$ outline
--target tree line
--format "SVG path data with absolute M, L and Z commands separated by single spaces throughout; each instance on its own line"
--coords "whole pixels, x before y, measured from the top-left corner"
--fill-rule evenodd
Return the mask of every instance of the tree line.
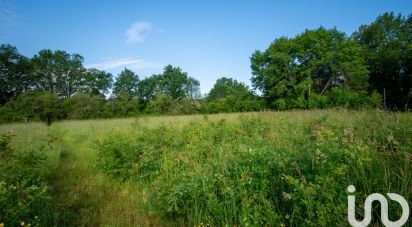
M 281 37 L 273 41 L 265 51 L 256 51 L 251 55 L 252 89 L 232 78 L 226 77 L 219 78 L 209 93 L 204 96 L 200 95 L 200 82 L 178 68 L 168 64 L 161 73 L 141 79 L 136 73 L 126 68 L 114 79 L 113 75 L 102 70 L 85 68 L 83 56 L 76 54 L 71 54 L 61 50 L 54 51 L 46 49 L 29 58 L 20 54 L 16 47 L 8 44 L 0 44 L 0 122 L 42 120 L 48 123 L 56 119 L 79 119 L 135 116 L 141 114 L 183 114 L 256 111 L 267 109 L 295 109 L 324 108 L 340 106 L 351 108 L 378 107 L 393 110 L 409 110 L 412 97 L 412 15 L 406 17 L 392 13 L 386 13 L 377 17 L 375 21 L 368 25 L 361 25 L 359 29 L 349 36 L 335 28 L 331 29 L 321 28 L 306 31 L 294 37 Z
M 277 39 L 264 51 L 256 51 L 251 58 L 251 65 L 253 74 L 252 81 L 253 86 L 261 91 L 268 107 L 280 109 L 295 108 L 321 108 L 333 105 L 353 107 L 364 105 L 382 106 L 386 109 L 397 110 L 406 110 L 410 109 L 412 94 L 412 15 L 406 18 L 399 14 L 385 13 L 368 25 L 363 25 L 350 36 L 336 29 L 326 29 L 322 27 L 315 30 L 308 30 L 292 38 L 282 37 Z

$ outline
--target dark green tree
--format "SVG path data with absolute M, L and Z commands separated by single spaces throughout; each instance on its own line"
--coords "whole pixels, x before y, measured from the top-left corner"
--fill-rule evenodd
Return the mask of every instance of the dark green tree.
M 324 29 L 322 27 L 316 30 L 307 30 L 302 34 L 296 37 L 296 41 L 299 52 L 295 60 L 299 70 L 299 73 L 305 80 L 308 74 L 313 81 L 313 88 L 321 95 L 331 87 L 341 87 L 361 91 L 367 89 L 368 85 L 368 72 L 364 61 L 362 57 L 361 47 L 353 40 L 347 37 L 344 33 L 334 29 Z
M 54 120 L 59 119 L 64 115 L 62 106 L 57 94 L 46 91 L 29 91 L 23 93 L 12 103 L 15 114 L 27 121 L 31 119 L 36 120 L 40 120 L 44 122 L 49 126 Z
M 25 57 L 19 53 L 16 47 L 6 44 L 2 44 L 0 47 L 0 104 L 4 104 L 9 101 L 16 98 L 20 93 L 24 91 L 32 88 L 34 80 L 32 76 L 32 67 L 29 59 Z
M 234 79 L 225 77 L 223 77 L 218 79 L 209 93 L 207 97 L 207 99 L 212 100 L 220 99 L 221 98 L 225 98 L 229 96 L 245 97 L 249 96 L 249 97 L 253 96 L 252 92 L 249 89 L 245 84 L 241 83 Z
M 103 95 L 108 93 L 110 88 L 111 88 L 113 80 L 112 78 L 112 74 L 102 71 L 95 69 L 87 69 L 83 79 L 81 88 L 81 92 L 92 95 Z
M 161 88 L 161 85 L 162 75 L 153 75 L 151 76 L 146 78 L 139 82 L 138 86 L 138 90 L 137 92 L 139 100 L 143 102 L 144 103 L 146 103 L 156 96 L 156 93 L 160 92 Z
M 206 98 L 208 112 L 214 113 L 223 112 L 230 112 L 253 111 L 263 109 L 263 104 L 260 99 L 256 96 L 254 94 L 245 84 L 241 83 L 234 79 L 225 77 L 221 77 L 223 78 L 218 79 L 215 84 Z
M 178 67 L 176 68 L 171 65 L 167 65 L 164 69 L 164 71 L 162 75 L 161 84 L 161 90 L 163 94 L 168 95 L 174 99 L 179 100 L 186 98 L 185 86 L 188 84 L 188 77 L 186 72 L 182 72 L 182 70 Z
M 137 99 L 133 98 L 130 98 L 128 94 L 124 92 L 121 92 L 116 96 L 109 99 L 106 103 L 105 107 L 105 111 L 104 111 L 106 116 L 117 117 L 131 117 L 135 116 L 139 114 L 141 109 L 141 106 Z
M 303 33 L 291 39 L 283 37 L 275 40 L 265 52 L 257 51 L 251 56 L 251 66 L 253 75 L 252 82 L 253 87 L 261 91 L 269 106 L 281 109 L 285 107 L 299 108 L 303 108 L 307 107 L 309 97 L 313 94 L 322 96 L 327 91 L 334 87 L 357 90 L 361 92 L 367 88 L 368 71 L 361 54 L 361 49 L 358 43 L 345 36 L 345 34 L 334 29 L 321 28 L 314 30 L 307 30 Z
M 183 88 L 185 92 L 185 95 L 186 99 L 191 100 L 198 100 L 201 98 L 200 87 L 200 82 L 196 79 L 192 77 L 188 77 L 188 78 Z
M 182 72 L 180 68 L 169 65 L 164 68 L 164 72 L 161 74 L 148 77 L 141 81 L 138 86 L 138 96 L 140 100 L 144 102 L 148 102 L 158 94 L 161 93 L 164 95 L 168 96 L 175 100 L 181 100 L 185 99 L 194 100 L 201 98 L 200 89 L 200 85 L 199 81 L 194 78 L 188 76 L 186 72 Z
M 132 71 L 126 68 L 125 68 L 117 77 L 113 87 L 113 96 L 117 97 L 118 96 L 126 96 L 130 99 L 137 97 L 137 90 L 139 81 L 139 77 Z
M 60 98 L 68 98 L 77 92 L 81 88 L 83 79 L 85 74 L 85 70 L 83 66 L 83 57 L 77 54 L 69 54 L 64 51 L 56 50 L 58 51 L 42 50 L 32 58 L 32 62 L 34 69 L 33 73 L 34 73 L 36 80 L 36 85 L 38 89 L 48 91 L 53 93 L 57 93 Z
M 180 106 L 179 105 L 178 101 L 173 99 L 171 96 L 161 93 L 157 93 L 155 97 L 151 99 L 148 105 L 147 110 L 149 113 L 164 114 L 175 114 L 180 110 L 178 110 Z
M 71 119 L 86 119 L 103 117 L 102 113 L 104 102 L 104 98 L 100 95 L 91 95 L 80 93 L 76 93 L 76 94 L 67 99 L 65 99 L 63 103 L 64 111 L 66 115 L 66 118 Z
M 376 18 L 378 19 L 368 25 L 363 25 L 352 35 L 362 47 L 364 57 L 366 60 L 370 74 L 369 80 L 370 86 L 370 90 L 377 90 L 383 96 L 384 96 L 386 107 L 393 109 L 404 110 L 410 106 L 412 83 L 412 50 L 411 46 L 412 40 L 412 20 L 410 15 L 408 19 L 400 15 L 396 15 L 393 13 L 386 13 Z

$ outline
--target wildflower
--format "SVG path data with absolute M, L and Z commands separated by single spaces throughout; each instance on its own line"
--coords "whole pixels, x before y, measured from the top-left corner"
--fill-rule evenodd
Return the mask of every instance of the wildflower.
M 26 225 L 25 224 L 24 220 L 23 222 L 22 220 L 20 224 L 22 225 L 20 226 L 22 226 Z
M 292 198 L 290 194 L 285 192 L 282 192 L 283 198 L 286 200 L 291 200 Z
M 36 219 L 38 219 L 38 216 L 33 217 Z
M 281 223 L 280 227 L 281 225 L 281 227 L 285 227 L 285 224 Z
M 4 223 L 0 223 L 0 227 L 4 227 Z

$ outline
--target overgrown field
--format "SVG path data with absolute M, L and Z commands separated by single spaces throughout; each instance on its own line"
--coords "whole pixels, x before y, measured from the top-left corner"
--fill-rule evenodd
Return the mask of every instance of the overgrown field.
M 88 226 L 266 226 L 347 226 L 347 186 L 352 185 L 356 186 L 358 220 L 363 216 L 363 202 L 368 195 L 375 192 L 384 194 L 391 192 L 401 194 L 412 206 L 412 115 L 408 113 L 387 113 L 378 111 L 314 110 L 310 111 L 274 112 L 166 117 L 143 117 L 136 119 L 99 120 L 58 122 L 49 127 L 34 123 L 6 125 L 0 126 L 0 133 L 13 133 L 11 145 L 2 147 L 0 182 L 0 223 L 10 226 L 31 223 L 31 225 Z M 390 201 L 390 220 L 397 220 L 401 214 L 400 206 Z M 380 223 L 380 206 L 374 206 L 373 222 Z M 406 226 L 412 226 L 410 219 Z

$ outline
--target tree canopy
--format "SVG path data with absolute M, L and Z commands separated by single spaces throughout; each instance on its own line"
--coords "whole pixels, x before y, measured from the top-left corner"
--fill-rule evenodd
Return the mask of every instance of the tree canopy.
M 115 97 L 119 96 L 123 94 L 127 96 L 131 99 L 137 96 L 137 90 L 139 81 L 139 77 L 132 71 L 126 68 L 118 75 L 118 76 L 114 84 L 113 90 L 113 94 Z
M 369 25 L 362 25 L 353 35 L 354 39 L 361 45 L 363 52 L 363 56 L 370 72 L 369 77 L 370 90 L 376 90 L 385 97 L 385 105 L 389 108 L 402 110 L 407 109 L 411 102 L 412 76 L 412 14 L 407 19 L 401 15 L 396 15 L 393 13 L 385 13 L 377 18 L 374 22 Z
M 164 95 L 170 96 L 173 100 L 177 100 L 190 99 L 192 100 L 200 98 L 200 84 L 198 80 L 194 78 L 190 77 L 178 67 L 174 67 L 171 65 L 167 65 L 164 69 L 163 73 L 158 75 L 153 75 L 144 79 L 139 83 L 137 92 L 140 99 L 144 100 L 148 100 L 152 98 L 161 93 Z
M 12 99 L 14 99 L 22 92 L 28 89 L 33 86 L 34 81 L 31 73 L 32 67 L 29 59 L 19 53 L 16 47 L 6 44 L 2 44 L 0 47 L 0 104 L 4 104 Z
M 91 69 L 87 69 L 84 76 L 82 83 L 81 90 L 82 93 L 84 93 L 92 95 L 104 95 L 108 93 L 112 86 L 113 81 L 113 77 L 112 74 L 99 70 L 93 68 Z
M 252 95 L 251 91 L 249 89 L 245 84 L 241 83 L 236 80 L 232 78 L 224 77 L 218 79 L 209 93 L 207 97 L 210 100 L 216 100 L 221 98 L 225 98 L 229 96 L 233 96 L 242 97 Z
M 218 79 L 209 93 L 206 98 L 207 102 L 207 111 L 212 113 L 223 112 L 234 112 L 253 111 L 260 110 L 264 107 L 261 101 L 244 83 L 239 82 L 235 79 L 226 77 L 223 77 Z
M 31 120 L 42 120 L 49 123 L 53 120 L 64 119 L 82 119 L 102 117 L 127 117 L 142 114 L 190 114 L 228 112 L 255 111 L 266 109 L 299 109 L 336 107 L 359 108 L 378 108 L 383 107 L 388 110 L 406 111 L 411 109 L 412 93 L 412 14 L 407 17 L 390 13 L 384 13 L 376 18 L 371 24 L 361 25 L 358 30 L 349 36 L 335 28 L 328 29 L 323 27 L 305 31 L 293 37 L 280 37 L 275 39 L 266 50 L 254 52 L 250 58 L 252 75 L 251 80 L 252 89 L 233 78 L 223 77 L 218 79 L 208 94 L 202 96 L 200 92 L 200 82 L 179 67 L 166 64 L 161 73 L 140 78 L 136 73 L 126 68 L 116 76 L 99 69 L 87 69 L 83 64 L 84 58 L 76 53 L 68 53 L 62 50 L 43 49 L 30 58 L 20 54 L 17 48 L 9 44 L 0 44 L 0 122 Z
M 280 99 L 286 99 L 290 102 L 296 102 L 291 106 L 300 108 L 305 107 L 305 102 L 311 94 L 322 95 L 327 91 L 335 87 L 350 89 L 361 91 L 367 88 L 368 72 L 367 67 L 363 59 L 360 45 L 346 36 L 345 34 L 335 29 L 326 29 L 322 27 L 315 30 L 307 30 L 293 38 L 282 37 L 274 41 L 265 52 L 257 51 L 251 56 L 251 67 L 253 75 L 252 82 L 253 87 L 261 91 L 269 106 L 273 106 Z
M 32 58 L 33 72 L 37 83 L 36 85 L 38 89 L 47 91 L 58 94 L 59 97 L 68 98 L 77 92 L 81 87 L 82 79 L 84 78 L 85 72 L 83 65 L 84 58 L 78 54 L 70 54 L 64 51 L 59 50 L 55 51 L 47 50 L 42 50 Z

